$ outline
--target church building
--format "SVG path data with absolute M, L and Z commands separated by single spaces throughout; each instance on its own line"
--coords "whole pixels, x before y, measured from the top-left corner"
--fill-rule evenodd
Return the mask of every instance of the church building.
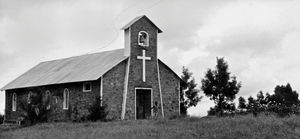
M 50 61 L 42 62 L 12 81 L 2 88 L 5 92 L 6 101 L 5 104 L 5 118 L 9 121 L 17 120 L 22 114 L 22 105 L 27 102 L 30 95 L 37 93 L 41 93 L 44 98 L 49 101 L 49 120 L 55 121 L 64 120 L 71 120 L 74 114 L 85 116 L 89 114 L 89 109 L 97 98 L 101 98 L 101 105 L 105 105 L 108 112 L 107 119 L 129 119 L 133 120 L 138 119 L 146 119 L 155 115 L 160 118 L 166 118 L 180 115 L 180 86 L 182 82 L 181 78 L 157 57 L 157 40 L 158 34 L 163 32 L 149 19 L 144 15 L 136 18 L 123 27 L 125 39 L 124 49 L 120 49 L 78 56 Z M 158 111 L 156 114 L 153 110 L 154 105 L 158 106 Z

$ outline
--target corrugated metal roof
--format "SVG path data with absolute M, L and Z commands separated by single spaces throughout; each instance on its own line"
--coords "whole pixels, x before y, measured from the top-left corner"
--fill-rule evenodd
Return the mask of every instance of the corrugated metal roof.
M 87 81 L 96 80 L 100 78 L 104 74 L 119 63 L 127 58 L 124 54 L 124 49 L 117 49 L 119 50 L 108 51 L 97 53 L 78 56 L 67 58 L 50 61 L 42 62 L 37 65 L 2 88 L 1 90 L 5 90 L 19 88 L 32 87 L 45 85 L 67 83 L 72 82 Z
M 157 27 L 147 16 L 143 15 L 141 16 L 139 16 L 135 18 L 127 24 L 120 29 L 123 29 L 124 30 L 128 28 L 133 24 L 139 20 L 144 17 L 154 26 L 158 29 L 158 33 L 162 33 L 162 30 Z

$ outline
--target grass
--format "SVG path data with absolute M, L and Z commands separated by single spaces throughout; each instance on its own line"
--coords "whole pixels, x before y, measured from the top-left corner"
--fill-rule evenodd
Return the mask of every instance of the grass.
M 0 138 L 39 138 L 48 139 L 53 138 L 57 139 L 80 138 L 120 138 L 124 139 L 144 138 L 171 138 L 169 139 L 178 138 L 220 138 L 224 139 L 245 138 L 300 138 L 300 116 L 294 116 L 283 118 L 279 118 L 275 116 L 260 116 L 255 118 L 250 115 L 245 116 L 227 117 L 219 118 L 215 117 L 205 118 L 188 118 L 172 120 L 155 120 L 120 121 L 106 122 L 68 123 L 50 123 L 40 124 L 33 126 L 21 128 L 7 129 L 0 128 Z

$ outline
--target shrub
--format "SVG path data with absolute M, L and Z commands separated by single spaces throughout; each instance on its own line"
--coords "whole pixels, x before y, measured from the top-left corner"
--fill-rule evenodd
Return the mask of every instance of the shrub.
M 35 93 L 30 95 L 27 99 L 28 99 L 27 102 L 25 101 L 22 103 L 21 103 L 20 107 L 22 111 L 22 114 L 20 118 L 18 119 L 22 119 L 22 123 L 31 124 L 31 125 L 40 122 L 44 122 L 48 120 L 48 115 L 50 111 L 50 110 L 48 107 L 49 104 L 48 103 L 44 103 L 43 100 L 42 94 L 40 91 L 39 93 Z
M 0 114 L 0 124 L 2 124 L 4 120 L 4 115 Z
M 101 101 L 100 97 L 96 97 L 96 99 L 93 104 L 89 109 L 90 114 L 88 115 L 87 119 L 91 121 L 98 121 L 96 120 L 106 121 L 106 117 L 108 113 L 106 110 L 107 105 L 105 105 L 105 104 L 101 106 Z

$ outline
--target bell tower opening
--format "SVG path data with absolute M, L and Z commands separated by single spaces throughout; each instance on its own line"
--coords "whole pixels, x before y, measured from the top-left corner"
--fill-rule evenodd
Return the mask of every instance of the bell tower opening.
M 148 47 L 149 45 L 149 37 L 147 32 L 145 31 L 140 31 L 138 35 L 138 45 L 142 47 Z

